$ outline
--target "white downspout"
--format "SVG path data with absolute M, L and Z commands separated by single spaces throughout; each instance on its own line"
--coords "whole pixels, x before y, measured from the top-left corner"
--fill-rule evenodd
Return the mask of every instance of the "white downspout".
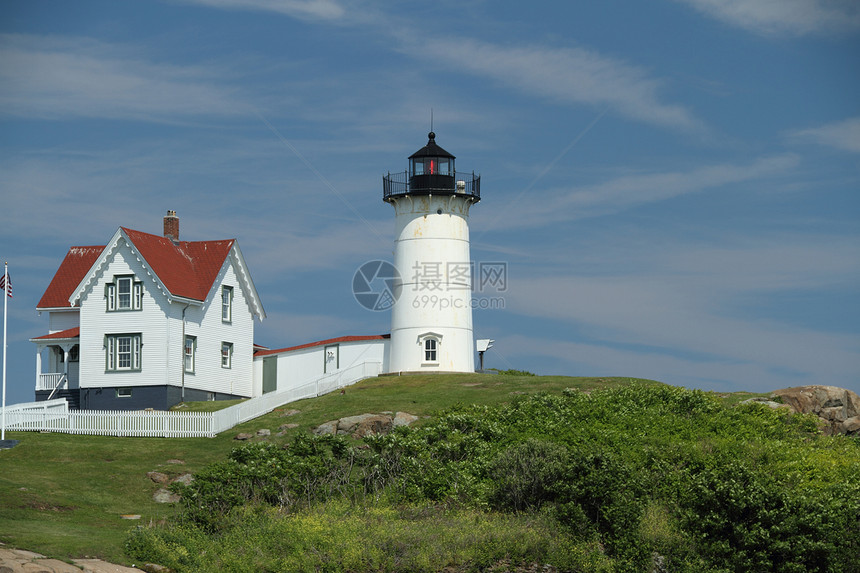
M 181 366 L 181 399 L 183 403 L 185 400 L 185 355 L 186 333 L 186 311 L 189 305 L 190 304 L 186 304 L 182 311 L 182 334 L 181 338 L 182 344 L 181 349 L 181 358 L 180 362 Z

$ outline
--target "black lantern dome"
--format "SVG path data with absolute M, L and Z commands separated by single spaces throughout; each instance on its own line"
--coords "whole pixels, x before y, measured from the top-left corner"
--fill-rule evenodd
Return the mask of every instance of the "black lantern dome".
M 449 195 L 460 194 L 469 196 L 476 202 L 480 200 L 480 176 L 473 173 L 457 173 L 455 169 L 455 157 L 435 143 L 435 133 L 431 131 L 428 135 L 428 143 L 409 157 L 409 168 L 407 172 L 391 173 L 383 177 L 384 191 L 384 200 L 389 201 L 394 197 L 409 195 Z

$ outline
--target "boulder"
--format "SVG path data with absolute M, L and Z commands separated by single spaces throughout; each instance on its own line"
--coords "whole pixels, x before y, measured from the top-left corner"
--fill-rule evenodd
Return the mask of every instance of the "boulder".
M 182 484 L 187 486 L 191 484 L 194 480 L 192 473 L 184 473 L 173 480 L 173 482 Z
M 845 423 L 860 416 L 860 397 L 855 392 L 834 386 L 810 385 L 779 390 L 773 393 L 773 397 L 778 397 L 795 412 L 815 414 L 824 422 L 823 426 L 826 433 L 852 433 L 857 431 L 856 422 Z
M 268 429 L 258 429 L 256 433 L 257 436 L 270 436 L 272 432 Z
M 337 421 L 337 434 L 348 434 L 354 431 L 358 424 L 371 417 L 376 416 L 376 414 L 365 413 L 365 414 L 350 416 L 342 418 Z
M 368 435 L 375 435 L 387 433 L 392 429 L 393 421 L 390 416 L 379 414 L 368 414 L 370 413 L 342 418 L 337 422 L 337 435 L 350 434 L 357 438 L 362 438 Z
M 153 471 L 146 473 L 146 476 L 151 479 L 154 483 L 166 484 L 170 482 L 169 476 L 161 472 Z
M 393 420 L 393 427 L 405 426 L 409 426 L 415 422 L 419 419 L 418 417 L 408 413 L 404 412 L 397 412 Z
M 299 427 L 299 425 L 294 423 L 290 423 L 288 424 L 283 424 L 279 427 L 279 431 L 275 435 L 280 437 L 285 435 L 290 430 Z
M 792 408 L 786 404 L 779 403 L 765 398 L 751 398 L 739 403 L 744 404 L 754 403 L 764 405 L 772 409 L 783 408 L 788 409 Z
M 238 433 L 234 438 L 234 440 L 245 441 L 250 439 L 253 438 L 253 435 L 249 433 Z
M 393 426 L 393 421 L 391 417 L 386 415 L 374 415 L 364 420 L 358 424 L 352 434 L 354 438 L 362 438 L 369 435 L 377 435 L 389 433 Z
M 312 430 L 313 434 L 318 435 L 333 435 L 337 433 L 338 420 L 334 420 L 323 423 Z
M 842 421 L 842 432 L 851 435 L 860 434 L 860 416 L 855 416 Z
M 153 496 L 153 500 L 157 503 L 175 503 L 180 500 L 180 496 L 166 489 L 162 488 L 155 492 Z
M 351 435 L 356 438 L 362 438 L 366 436 L 385 434 L 389 432 L 396 426 L 408 426 L 418 420 L 418 417 L 404 412 L 399 412 L 396 416 L 386 413 L 379 414 L 369 413 L 346 417 L 340 419 L 327 422 L 313 429 L 312 432 L 317 435 L 335 434 L 340 435 Z M 282 429 L 288 425 L 283 425 Z

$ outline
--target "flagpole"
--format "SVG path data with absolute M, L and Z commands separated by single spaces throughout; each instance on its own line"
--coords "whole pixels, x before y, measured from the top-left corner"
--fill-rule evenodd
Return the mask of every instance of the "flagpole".
M 5 441 L 6 417 L 6 372 L 7 350 L 7 335 L 8 283 L 8 262 L 4 262 L 4 276 L 2 297 L 4 301 L 3 330 L 3 362 L 2 385 L 2 422 L 0 422 L 0 441 Z

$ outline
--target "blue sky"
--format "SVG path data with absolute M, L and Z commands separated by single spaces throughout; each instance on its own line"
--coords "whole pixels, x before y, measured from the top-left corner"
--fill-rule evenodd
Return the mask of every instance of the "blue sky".
M 0 7 L 0 257 L 9 262 L 15 292 L 9 306 L 8 403 L 33 400 L 35 349 L 29 338 L 47 333 L 47 319 L 33 310 L 70 245 L 105 244 L 120 225 L 157 234 L 167 208 L 178 211 L 183 240 L 238 238 L 269 317 L 257 329 L 257 342 L 276 348 L 340 335 L 387 333 L 390 315 L 367 311 L 355 302 L 350 291 L 353 272 L 367 260 L 392 258 L 394 210 L 382 201 L 381 174 L 405 169 L 407 157 L 426 143 L 432 108 L 438 144 L 457 156 L 458 168 L 482 174 L 482 201 L 471 210 L 472 260 L 508 264 L 504 309 L 474 311 L 475 336 L 497 340 L 485 359 L 488 367 L 525 369 L 544 374 L 642 377 L 702 389 L 765 391 L 813 382 L 860 389 L 860 5 L 854 0 L 606 0 L 601 2 L 435 1 L 431 3 L 322 0 L 181 0 L 144 2 L 7 0 Z

